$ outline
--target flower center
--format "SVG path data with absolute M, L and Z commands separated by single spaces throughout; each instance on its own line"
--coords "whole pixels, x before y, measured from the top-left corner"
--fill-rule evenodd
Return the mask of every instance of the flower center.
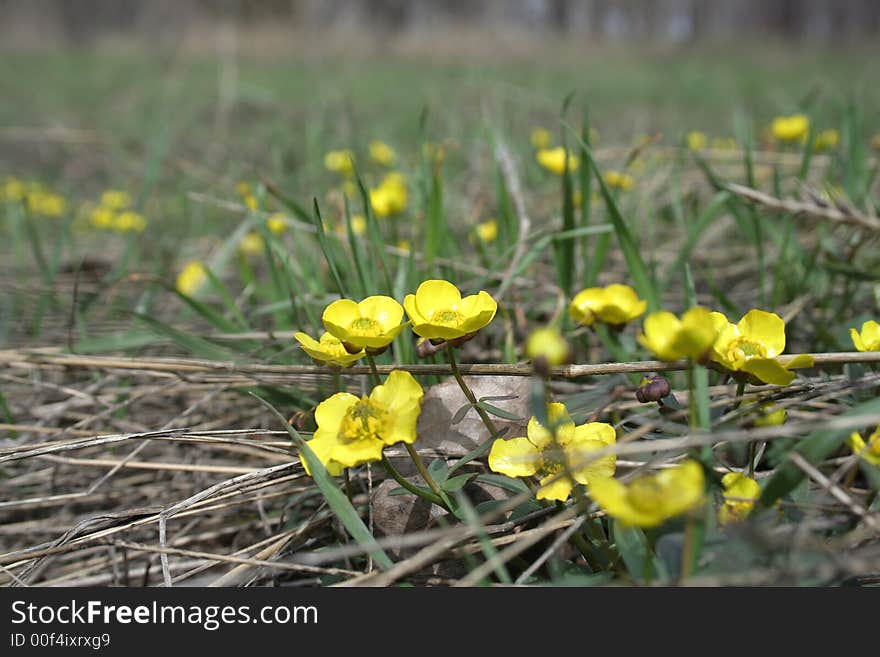
M 739 337 L 732 341 L 728 349 L 728 354 L 729 360 L 736 362 L 749 360 L 753 358 L 763 358 L 772 357 L 765 346 L 759 343 L 750 340 L 744 337 Z
M 342 442 L 349 443 L 367 439 L 376 439 L 382 427 L 385 411 L 377 404 L 365 396 L 348 410 L 340 426 L 339 438 Z
M 462 322 L 460 313 L 452 309 L 445 309 L 443 310 L 437 310 L 432 313 L 431 319 L 431 323 L 442 326 L 453 327 L 459 326 Z
M 653 478 L 644 478 L 632 482 L 628 488 L 628 497 L 631 504 L 638 509 L 647 512 L 653 512 L 661 509 L 663 504 L 664 490 L 662 486 Z
M 361 317 L 354 320 L 349 327 L 349 332 L 354 335 L 368 337 L 376 337 L 382 334 L 382 326 L 375 320 L 368 317 Z

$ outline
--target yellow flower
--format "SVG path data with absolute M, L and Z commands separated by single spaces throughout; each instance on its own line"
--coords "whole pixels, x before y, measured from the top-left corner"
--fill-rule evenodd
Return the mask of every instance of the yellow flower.
M 365 217 L 361 214 L 356 214 L 351 216 L 351 225 L 352 231 L 355 235 L 359 236 L 364 235 L 367 231 L 367 222 Z
M 20 201 L 24 199 L 26 192 L 26 184 L 14 177 L 7 177 L 4 184 L 2 197 L 10 201 Z
M 498 230 L 497 219 L 491 218 L 486 221 L 477 224 L 475 230 L 476 235 L 479 240 L 484 243 L 491 243 L 497 238 Z
M 385 217 L 400 213 L 407 208 L 408 194 L 404 178 L 399 172 L 392 172 L 385 176 L 378 187 L 370 189 L 369 193 L 371 206 L 377 217 Z
M 276 235 L 280 235 L 286 231 L 287 227 L 287 223 L 285 215 L 282 213 L 274 213 L 266 219 L 266 224 L 269 231 Z
M 395 370 L 388 377 L 385 384 L 374 387 L 369 397 L 360 398 L 347 392 L 337 393 L 319 404 L 315 412 L 317 427 L 312 439 L 307 442 L 331 475 L 338 476 L 345 468 L 381 460 L 384 447 L 401 442 L 412 444 L 416 439 L 416 426 L 424 393 L 417 381 L 407 371 Z M 311 474 L 304 460 L 300 457 L 307 473 Z
M 613 170 L 609 170 L 604 175 L 604 180 L 609 187 L 623 191 L 626 191 L 632 189 L 635 183 L 633 177 L 628 174 Z
M 103 192 L 100 198 L 100 205 L 113 210 L 121 210 L 130 207 L 132 199 L 129 193 L 127 191 L 110 189 Z
M 350 352 L 357 352 L 363 349 L 371 351 L 384 350 L 407 324 L 402 322 L 404 310 L 397 301 L 387 296 L 370 296 L 359 302 L 347 299 L 339 299 L 326 307 L 321 318 L 327 331 L 342 342 Z
M 674 361 L 683 358 L 699 359 L 710 350 L 718 335 L 720 328 L 714 324 L 710 312 L 705 308 L 698 306 L 687 310 L 680 319 L 668 311 L 653 312 L 645 318 L 643 333 L 636 337 L 638 341 L 660 359 L 666 361 Z
M 293 335 L 308 355 L 317 361 L 339 367 L 348 367 L 365 355 L 363 350 L 353 354 L 349 353 L 340 340 L 327 332 L 322 333 L 319 342 L 303 332 L 298 332 Z
M 495 439 L 488 457 L 488 463 L 491 470 L 511 477 L 526 477 L 538 475 L 541 485 L 536 494 L 536 498 L 563 501 L 569 497 L 575 482 L 586 485 L 595 480 L 612 477 L 616 467 L 616 457 L 612 454 L 586 462 L 593 454 L 616 443 L 616 432 L 610 424 L 595 422 L 576 426 L 562 403 L 549 403 L 547 409 L 547 415 L 551 428 L 555 427 L 555 433 L 542 425 L 534 416 L 530 419 L 527 430 L 528 436 L 508 439 Z M 573 482 L 564 472 L 569 469 Z
M 30 212 L 50 217 L 57 217 L 63 215 L 67 208 L 67 201 L 60 195 L 48 192 L 41 188 L 37 188 L 27 193 L 26 202 Z
M 207 279 L 205 267 L 203 263 L 199 261 L 191 261 L 185 265 L 183 269 L 177 277 L 176 286 L 178 291 L 187 296 L 192 296 L 200 289 Z
M 404 307 L 413 324 L 413 331 L 421 337 L 433 340 L 452 340 L 472 335 L 485 326 L 494 318 L 497 310 L 497 303 L 485 290 L 463 298 L 457 287 L 445 280 L 427 280 L 420 284 L 415 294 L 408 294 L 404 300 Z
M 397 244 L 397 248 L 407 253 L 411 252 L 411 245 L 409 241 L 405 239 L 400 239 Z
M 255 232 L 249 232 L 243 237 L 239 246 L 242 253 L 251 256 L 256 256 L 264 253 L 263 239 L 259 233 Z
M 545 148 L 541 149 L 536 152 L 536 160 L 542 167 L 551 172 L 558 175 L 563 175 L 566 165 L 566 158 L 567 156 L 568 170 L 572 172 L 578 169 L 579 163 L 579 158 L 571 152 L 567 152 L 562 146 L 552 148 Z
M 836 149 L 839 144 L 840 138 L 839 132 L 835 129 L 828 129 L 823 131 L 822 131 L 816 136 L 814 144 L 814 150 L 819 151 Z
M 861 333 L 854 328 L 850 328 L 850 335 L 853 343 L 856 349 L 861 352 L 876 351 L 880 351 L 880 324 L 876 321 L 872 320 L 868 320 L 861 325 Z
M 113 227 L 117 232 L 135 232 L 140 233 L 145 230 L 147 224 L 145 218 L 140 214 L 131 210 L 127 210 L 116 215 Z
M 567 362 L 569 353 L 568 344 L 556 328 L 550 327 L 533 330 L 527 338 L 525 350 L 528 357 L 532 359 L 543 358 L 549 366 L 557 366 Z
M 343 150 L 333 150 L 326 153 L 324 157 L 324 164 L 326 169 L 333 172 L 342 174 L 347 176 L 352 174 L 354 169 L 354 154 L 351 150 L 345 149 Z
M 379 164 L 388 167 L 392 166 L 394 164 L 396 157 L 394 150 L 387 144 L 379 140 L 374 140 L 369 143 L 369 154 L 372 159 Z
M 787 411 L 783 408 L 779 407 L 772 403 L 764 403 L 759 408 L 759 416 L 753 422 L 755 427 L 781 426 L 787 420 Z
M 241 197 L 245 197 L 254 194 L 251 186 L 248 182 L 240 181 L 235 186 L 235 190 Z
M 868 437 L 867 443 L 860 434 L 855 432 L 851 434 L 848 441 L 853 453 L 873 465 L 880 467 L 880 426 Z
M 95 227 L 101 229 L 110 229 L 114 225 L 116 214 L 113 210 L 102 206 L 93 209 L 90 215 L 90 223 Z
M 550 132 L 544 128 L 538 127 L 532 130 L 530 137 L 531 144 L 536 149 L 546 149 L 551 146 L 553 140 Z
M 735 472 L 729 472 L 722 477 L 724 503 L 719 510 L 718 519 L 721 525 L 743 520 L 752 510 L 761 492 L 759 484 L 753 479 L 741 473 Z
M 810 367 L 815 363 L 810 355 L 798 355 L 784 366 L 776 359 L 784 350 L 786 342 L 784 322 L 778 315 L 753 308 L 736 324 L 729 323 L 722 313 L 712 313 L 713 321 L 722 327 L 712 350 L 711 359 L 732 372 L 745 372 L 753 379 L 761 382 L 776 385 L 787 385 L 794 379 L 794 373 L 789 370 Z
M 790 116 L 778 116 L 773 120 L 771 128 L 773 135 L 777 140 L 785 142 L 804 141 L 809 131 L 810 125 L 809 118 L 803 114 L 797 114 Z
M 708 138 L 706 133 L 697 130 L 688 132 L 685 138 L 688 150 L 699 151 L 705 149 L 708 143 Z
M 631 287 L 619 284 L 613 284 L 603 288 L 595 287 L 582 290 L 573 299 L 569 307 L 569 314 L 576 322 L 589 326 L 597 320 L 612 325 L 623 325 L 641 316 L 647 308 L 647 302 L 638 298 L 636 292 Z
M 627 525 L 648 528 L 659 525 L 668 519 L 682 514 L 701 505 L 704 500 L 705 479 L 702 467 L 697 461 L 689 460 L 677 466 L 662 470 L 656 474 L 644 475 L 626 485 L 615 479 L 596 478 L 588 487 L 590 496 L 606 513 Z

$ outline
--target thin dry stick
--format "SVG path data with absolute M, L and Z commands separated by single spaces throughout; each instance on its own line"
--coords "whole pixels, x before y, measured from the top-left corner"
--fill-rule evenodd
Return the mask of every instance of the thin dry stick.
M 854 208 L 848 207 L 842 208 L 836 205 L 823 205 L 791 199 L 779 199 L 754 189 L 734 183 L 727 183 L 727 189 L 742 197 L 776 211 L 794 214 L 802 214 L 827 219 L 835 222 L 855 225 L 875 231 L 880 231 L 880 219 L 857 212 Z

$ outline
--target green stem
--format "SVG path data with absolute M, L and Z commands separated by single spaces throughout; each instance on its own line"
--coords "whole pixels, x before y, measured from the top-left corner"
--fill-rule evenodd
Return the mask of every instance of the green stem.
M 687 520 L 684 537 L 684 544 L 682 554 L 680 580 L 684 581 L 690 574 L 693 557 L 694 529 L 694 522 L 693 517 L 689 515 Z
M 695 379 L 695 365 L 693 360 L 689 360 L 689 365 L 687 371 L 687 376 L 689 392 L 689 425 L 691 429 L 697 428 L 699 424 L 699 421 L 697 409 L 697 401 Z
M 377 386 L 381 384 L 381 379 L 376 365 L 375 360 L 372 354 L 367 353 L 366 356 L 371 372 L 371 378 L 373 386 Z
M 346 494 L 350 502 L 354 501 L 353 500 L 353 495 L 351 482 L 350 475 L 350 469 L 345 467 L 343 471 L 344 477 L 344 482 L 345 486 Z
M 490 437 L 495 436 L 499 433 L 494 424 L 484 409 L 477 405 L 477 399 L 465 382 L 458 367 L 455 356 L 453 346 L 447 343 L 447 354 L 451 369 L 454 376 L 465 397 L 476 410 L 478 414 L 489 431 Z
M 405 443 L 405 446 L 418 471 L 423 479 L 429 487 L 438 498 L 441 496 L 441 490 L 429 473 L 421 457 L 415 449 L 412 444 Z
M 439 496 L 419 488 L 401 475 L 393 466 L 383 453 L 381 462 L 387 473 L 402 487 L 413 494 L 432 503 L 442 507 L 447 508 L 443 501 Z

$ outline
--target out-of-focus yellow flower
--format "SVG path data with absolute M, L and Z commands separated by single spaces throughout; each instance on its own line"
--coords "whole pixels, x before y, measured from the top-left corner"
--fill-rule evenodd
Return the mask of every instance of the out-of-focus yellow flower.
M 862 324 L 860 332 L 854 328 L 850 328 L 850 335 L 853 343 L 856 349 L 861 352 L 880 351 L 880 325 L 877 321 L 869 320 Z
M 101 206 L 114 210 L 122 210 L 131 206 L 132 199 L 129 193 L 122 190 L 108 189 L 102 193 L 99 201 Z
M 784 142 L 792 142 L 799 141 L 803 142 L 806 138 L 810 128 L 810 122 L 808 117 L 802 113 L 789 116 L 779 116 L 774 119 L 771 126 L 772 133 L 775 139 Z
M 735 472 L 729 472 L 722 477 L 723 494 L 724 502 L 719 510 L 718 517 L 719 523 L 723 525 L 744 520 L 751 512 L 761 492 L 759 484 L 753 479 L 741 473 Z
M 839 132 L 835 129 L 829 129 L 821 131 L 816 137 L 814 144 L 814 150 L 819 151 L 832 150 L 838 147 L 840 140 Z
M 347 176 L 351 175 L 354 170 L 354 152 L 348 149 L 341 150 L 332 150 L 326 153 L 324 157 L 324 165 L 327 170 Z
M 194 295 L 202 286 L 207 281 L 207 276 L 205 266 L 201 261 L 189 261 L 184 267 L 177 277 L 176 286 L 177 290 L 183 294 L 189 296 Z
M 560 403 L 552 403 L 547 405 L 547 417 L 551 427 L 544 427 L 535 416 L 530 419 L 527 430 L 527 437 L 517 437 L 509 439 L 495 439 L 488 457 L 490 470 L 511 477 L 526 477 L 538 475 L 541 485 L 536 494 L 536 498 L 563 501 L 569 498 L 575 482 L 586 485 L 597 479 L 613 477 L 616 467 L 616 456 L 609 455 L 584 463 L 594 454 L 616 443 L 616 432 L 610 424 L 595 422 L 576 426 L 564 405 Z M 567 468 L 574 481 L 565 474 Z
M 560 365 L 568 361 L 569 353 L 569 346 L 558 330 L 554 327 L 544 327 L 532 331 L 527 338 L 525 350 L 528 357 L 534 360 L 541 358 L 551 367 Z
M 647 308 L 647 301 L 639 299 L 634 289 L 626 285 L 613 284 L 603 288 L 598 287 L 588 288 L 581 291 L 574 297 L 569 307 L 569 314 L 576 322 L 589 326 L 598 321 L 615 326 L 623 325 L 641 316 Z
M 47 191 L 39 186 L 27 192 L 26 198 L 26 202 L 29 212 L 49 217 L 58 217 L 64 214 L 67 208 L 67 202 L 65 198 L 52 192 Z
M 319 404 L 315 411 L 316 429 L 311 440 L 306 442 L 331 475 L 339 476 L 345 468 L 381 460 L 384 447 L 401 442 L 411 445 L 416 439 L 416 427 L 424 393 L 417 381 L 407 371 L 395 370 L 388 377 L 385 383 L 374 388 L 369 396 L 360 398 L 347 392 L 337 393 Z M 301 461 L 307 473 L 311 474 L 305 461 L 300 454 Z
M 396 159 L 395 151 L 385 142 L 378 140 L 374 140 L 369 143 L 369 154 L 372 160 L 381 165 L 388 167 L 393 166 Z
M 359 186 L 352 180 L 348 179 L 342 182 L 342 191 L 344 195 L 350 199 L 356 198 L 359 194 Z
M 411 245 L 409 241 L 405 239 L 400 239 L 397 244 L 397 248 L 408 253 L 411 251 Z
M 727 321 L 726 317 L 720 313 L 712 313 L 713 322 L 722 327 L 712 350 L 711 359 L 732 372 L 743 372 L 759 382 L 777 385 L 787 385 L 794 379 L 794 373 L 790 370 L 812 367 L 814 363 L 812 356 L 803 354 L 794 358 L 784 366 L 776 359 L 784 350 L 786 342 L 784 321 L 776 314 L 753 308 L 735 325 Z
M 873 150 L 880 151 L 880 133 L 878 133 L 873 136 L 871 140 L 871 146 Z
M 475 228 L 475 233 L 478 240 L 483 243 L 490 243 L 496 240 L 498 233 L 498 228 L 497 219 L 491 218 L 484 222 L 478 223 Z
M 407 324 L 402 322 L 403 316 L 403 308 L 394 298 L 379 295 L 368 297 L 359 302 L 347 299 L 339 299 L 326 307 L 321 318 L 327 331 L 342 342 L 351 353 L 356 353 L 363 349 L 372 352 L 384 350 Z
M 407 294 L 404 300 L 404 307 L 413 324 L 413 331 L 421 337 L 433 340 L 453 340 L 474 334 L 491 322 L 497 312 L 497 302 L 485 291 L 462 298 L 461 293 L 455 285 L 445 280 L 427 280 L 420 284 L 415 294 Z
M 547 148 L 541 149 L 536 152 L 536 160 L 543 168 L 557 175 L 563 175 L 566 167 L 566 162 L 570 172 L 576 171 L 579 166 L 579 159 L 577 155 L 566 151 L 562 146 L 552 148 Z
M 239 181 L 235 186 L 235 190 L 237 194 L 242 197 L 248 196 L 253 194 L 253 190 L 251 185 L 245 181 Z
M 425 142 L 422 147 L 423 155 L 427 161 L 431 163 L 435 166 L 439 166 L 444 162 L 446 149 L 444 145 L 431 142 Z
M 92 226 L 101 229 L 111 229 L 115 223 L 116 213 L 112 209 L 101 206 L 98 206 L 91 211 L 89 219 Z
M 144 217 L 138 213 L 130 210 L 126 210 L 117 214 L 113 222 L 113 229 L 119 232 L 134 232 L 141 233 L 146 229 L 147 223 Z
M 668 519 L 685 513 L 701 505 L 704 501 L 705 479 L 702 467 L 697 461 L 691 460 L 653 474 L 641 476 L 626 485 L 615 479 L 595 478 L 588 486 L 590 496 L 606 513 L 627 525 L 648 528 L 658 526 Z
M 269 231 L 276 235 L 282 235 L 287 229 L 288 224 L 285 215 L 282 213 L 274 213 L 266 219 L 266 224 Z
M 258 232 L 248 232 L 242 239 L 239 246 L 241 251 L 245 254 L 251 256 L 257 256 L 264 253 L 264 245 L 262 237 Z
M 634 179 L 631 175 L 621 172 L 613 170 L 610 170 L 605 173 L 603 177 L 607 185 L 611 188 L 623 191 L 627 191 L 633 188 L 635 183 Z
M 880 467 L 880 425 L 871 435 L 866 442 L 859 433 L 855 432 L 850 435 L 848 442 L 854 454 L 871 464 Z
M 408 194 L 404 176 L 398 172 L 392 172 L 385 176 L 378 187 L 371 189 L 369 193 L 371 206 L 377 217 L 386 217 L 400 213 L 406 209 L 408 201 Z
M 694 151 L 700 151 L 706 148 L 708 141 L 708 136 L 703 132 L 694 130 L 687 133 L 685 140 L 688 149 Z
M 733 151 L 738 148 L 738 144 L 734 138 L 727 138 L 717 137 L 712 139 L 711 145 L 713 150 L 724 151 Z
M 316 361 L 338 367 L 348 367 L 365 355 L 363 350 L 353 354 L 347 350 L 339 339 L 327 332 L 323 333 L 318 341 L 303 332 L 297 332 L 293 336 L 300 344 L 305 352 Z
M 24 199 L 26 192 L 26 186 L 24 182 L 14 177 L 7 177 L 4 183 L 3 188 L 2 198 L 11 201 L 20 201 Z
M 543 127 L 537 127 L 532 130 L 530 137 L 530 142 L 535 149 L 547 149 L 552 145 L 553 139 L 551 133 Z
M 680 319 L 668 311 L 653 312 L 644 319 L 644 332 L 637 336 L 638 341 L 660 359 L 666 361 L 674 361 L 683 358 L 699 359 L 709 351 L 717 338 L 720 328 L 713 323 L 710 311 L 698 305 L 685 312 Z
M 783 408 L 771 403 L 763 403 L 759 408 L 759 415 L 754 419 L 753 424 L 757 427 L 780 426 L 787 420 L 787 411 Z
M 360 236 L 366 234 L 367 230 L 367 221 L 363 214 L 356 214 L 351 216 L 351 225 L 352 231 L 355 235 Z

